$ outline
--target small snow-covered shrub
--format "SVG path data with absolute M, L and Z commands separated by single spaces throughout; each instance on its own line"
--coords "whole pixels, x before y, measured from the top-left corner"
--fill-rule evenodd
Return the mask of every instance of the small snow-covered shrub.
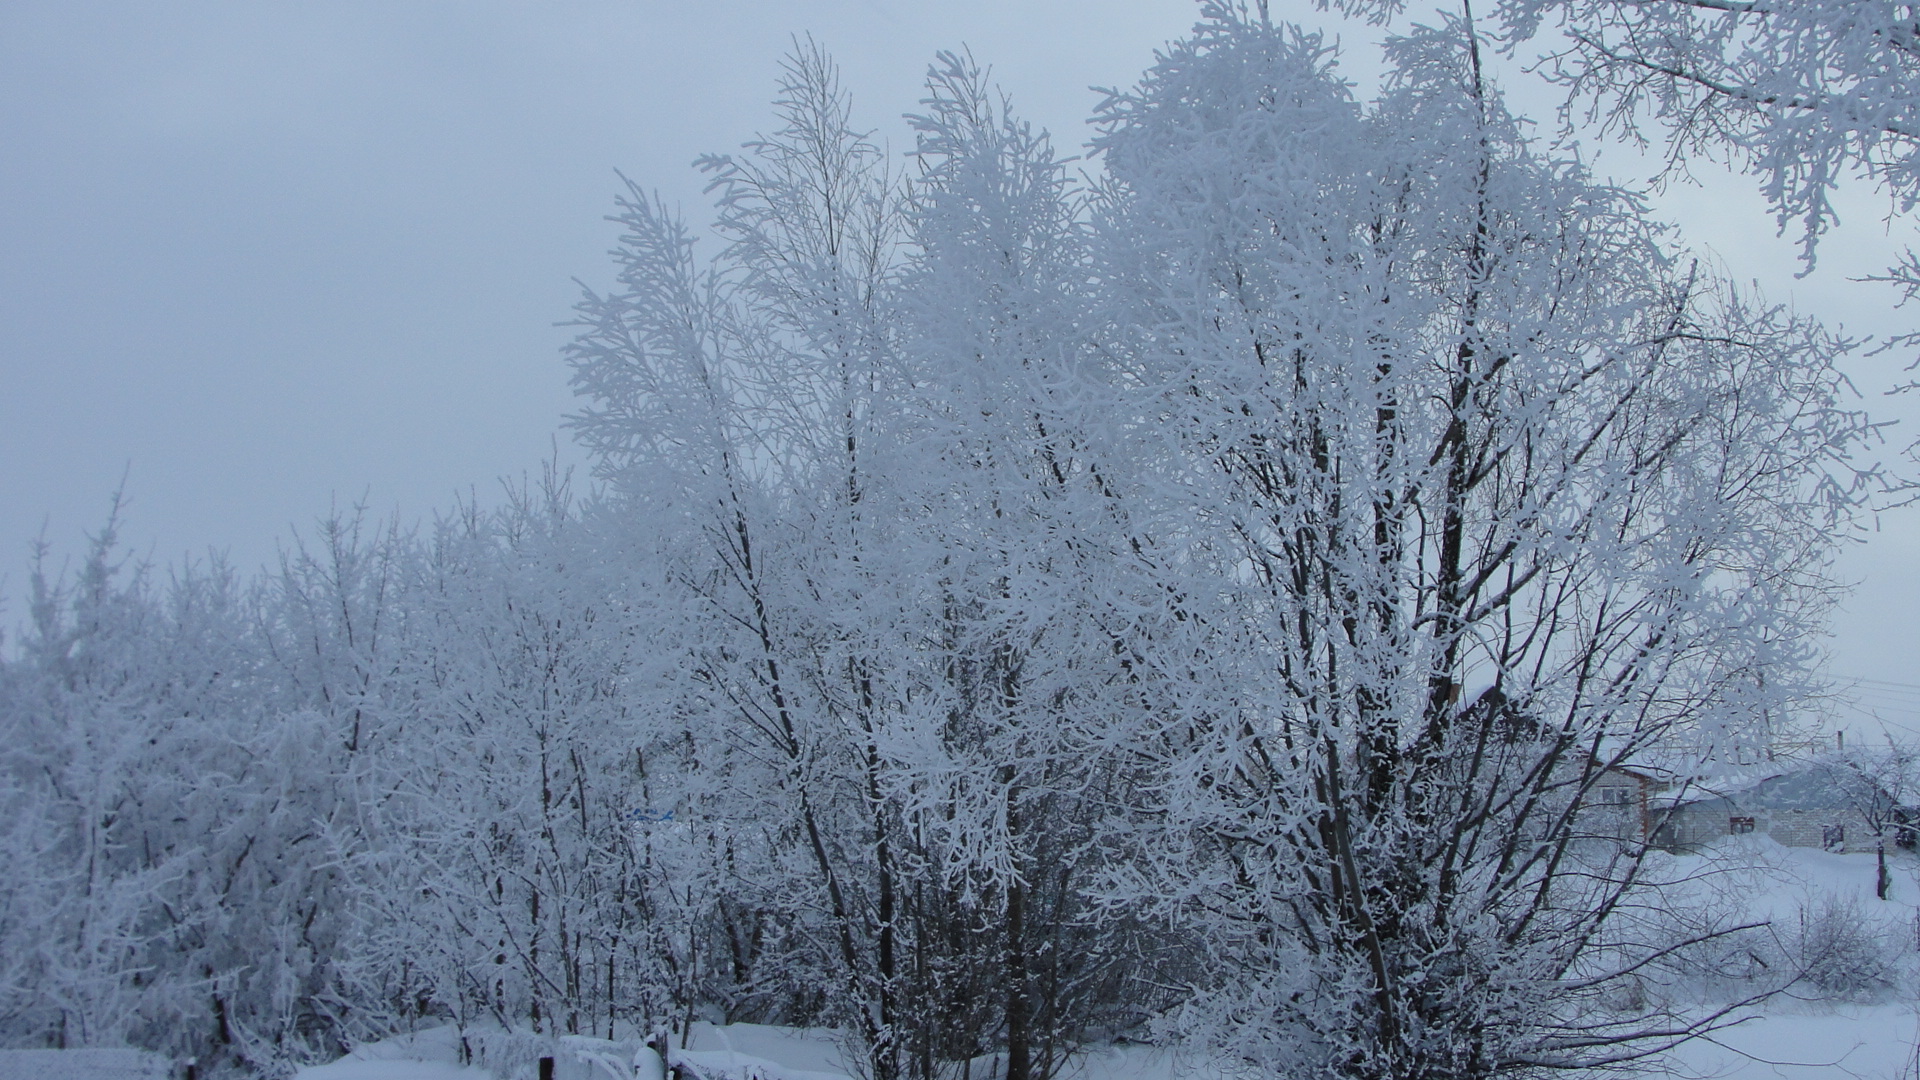
M 1900 982 L 1898 958 L 1905 950 L 1899 926 L 1889 917 L 1867 912 L 1856 899 L 1828 894 L 1801 904 L 1792 927 L 1774 927 L 1784 965 L 1793 980 L 1789 985 L 1793 992 L 1837 1000 L 1856 1001 L 1879 1000 Z
M 1867 1002 L 1880 1000 L 1908 981 L 1913 951 L 1899 919 L 1867 908 L 1855 898 L 1819 893 L 1800 902 L 1790 914 L 1749 914 L 1731 906 L 1706 904 L 1694 909 L 1680 904 L 1657 921 L 1672 950 L 1646 971 L 1660 998 L 1722 1003 L 1761 998 L 1781 993 L 1812 1000 Z
M 1734 1005 L 1779 995 L 1800 1001 L 1866 1003 L 1907 996 L 1920 987 L 1920 953 L 1916 947 L 1916 909 L 1901 896 L 1885 901 L 1874 898 L 1872 856 L 1850 856 L 1838 861 L 1830 854 L 1782 846 L 1770 839 L 1735 837 L 1691 853 L 1650 856 L 1638 886 L 1618 917 L 1624 937 L 1659 949 L 1639 971 L 1653 1002 L 1681 1007 Z

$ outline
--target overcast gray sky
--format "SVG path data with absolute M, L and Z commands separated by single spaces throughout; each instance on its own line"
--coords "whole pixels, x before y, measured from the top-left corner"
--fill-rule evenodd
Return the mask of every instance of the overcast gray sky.
M 605 282 L 616 168 L 695 211 L 703 204 L 689 162 L 700 152 L 730 149 L 767 124 L 777 65 L 793 34 L 811 33 L 838 56 L 862 118 L 901 148 L 922 73 L 935 50 L 965 45 L 992 68 L 1020 111 L 1073 147 L 1095 100 L 1089 84 L 1127 84 L 1195 15 L 1187 0 L 975 0 L 966 4 L 848 0 L 665 2 L 661 0 L 278 2 L 271 0 L 8 0 L 0 6 L 0 574 L 0 626 L 16 622 L 29 542 L 42 531 L 65 554 L 100 524 L 123 471 L 128 478 L 125 538 L 161 563 L 219 548 L 245 569 L 273 560 L 277 544 L 339 502 L 418 520 L 470 490 L 489 501 L 500 477 L 536 470 L 558 436 L 562 460 L 577 460 L 558 424 L 572 404 L 558 350 L 579 279 Z M 1773 296 L 1864 333 L 1911 326 L 1882 290 L 1848 281 L 1887 262 L 1880 202 L 1861 192 L 1813 277 L 1795 281 L 1792 243 L 1775 238 L 1750 183 L 1705 170 L 1705 185 L 1665 195 L 1660 204 L 1740 277 L 1758 277 Z M 1920 592 L 1920 527 L 1906 514 L 1846 559 L 1845 572 L 1863 582 L 1836 629 L 1834 671 L 1894 683 L 1919 683 L 1912 634 Z M 1898 719 L 1920 722 L 1920 693 L 1863 694 Z M 1861 361 L 1860 386 L 1871 397 L 1898 377 L 1898 363 Z M 1275 15 L 1325 22 L 1306 2 L 1275 1 Z M 1615 151 L 1599 163 L 1627 180 L 1644 166 Z M 1375 66 L 1362 45 L 1348 63 L 1361 75 Z

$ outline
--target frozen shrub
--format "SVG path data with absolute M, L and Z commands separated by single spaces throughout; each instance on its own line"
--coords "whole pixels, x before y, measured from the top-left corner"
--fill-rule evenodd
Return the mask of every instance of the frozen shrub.
M 1786 969 L 1795 977 L 1789 988 L 1795 992 L 1834 1000 L 1859 1001 L 1880 999 L 1899 983 L 1897 957 L 1902 950 L 1900 937 L 1890 919 L 1866 912 L 1857 900 L 1830 895 L 1800 905 L 1793 927 L 1774 927 Z

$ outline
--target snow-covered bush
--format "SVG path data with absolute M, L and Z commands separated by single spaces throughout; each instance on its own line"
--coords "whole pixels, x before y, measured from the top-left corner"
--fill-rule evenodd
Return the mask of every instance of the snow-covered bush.
M 1889 915 L 1872 912 L 1857 898 L 1828 893 L 1801 904 L 1791 925 L 1772 927 L 1781 965 L 1790 980 L 1787 991 L 1836 1001 L 1871 1001 L 1883 999 L 1900 985 L 1903 973 L 1911 969 L 1910 929 Z
M 1653 856 L 1618 919 L 1638 941 L 1666 943 L 1663 951 L 1641 971 L 1649 1007 L 1715 1011 L 1782 997 L 1789 1000 L 1870 1003 L 1909 993 L 1920 974 L 1920 954 L 1914 946 L 1914 907 L 1898 900 L 1874 900 L 1877 869 L 1861 858 L 1783 847 L 1763 838 L 1735 837 L 1697 853 Z

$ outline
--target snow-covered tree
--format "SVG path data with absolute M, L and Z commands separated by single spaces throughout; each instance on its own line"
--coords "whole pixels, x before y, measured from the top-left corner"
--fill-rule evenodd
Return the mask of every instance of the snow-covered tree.
M 1910 850 L 1915 846 L 1916 823 L 1912 817 L 1914 796 L 1920 789 L 1920 751 L 1909 743 L 1889 738 L 1885 746 L 1843 748 L 1819 760 L 1816 766 L 1820 776 L 1840 795 L 1842 803 L 1852 809 L 1867 826 L 1873 838 L 1876 856 L 1876 897 L 1886 901 L 1892 881 L 1887 862 L 1888 842 Z
M 791 925 L 790 952 L 778 961 L 825 999 L 806 1012 L 764 1018 L 847 1023 L 879 1078 L 897 1074 L 902 951 L 897 909 L 906 884 L 882 783 L 881 723 L 902 642 L 886 536 L 895 523 L 869 511 L 873 486 L 885 477 L 873 444 L 892 381 L 882 288 L 892 268 L 899 193 L 879 149 L 851 128 L 845 96 L 824 53 L 809 47 L 790 60 L 778 106 L 783 127 L 734 156 L 709 158 L 724 250 L 707 267 L 695 262 L 688 230 L 637 190 L 622 204 L 619 288 L 581 303 L 582 333 L 570 350 L 577 388 L 591 403 L 574 423 L 641 538 L 661 587 L 650 632 L 676 655 L 680 678 L 646 707 L 686 732 L 688 751 L 670 767 L 687 774 L 680 822 L 712 833 L 728 856 L 761 860 L 734 878 L 748 902 Z
M 191 854 L 178 846 L 179 837 L 154 810 L 195 763 L 182 758 L 183 743 L 195 735 L 165 699 L 184 656 L 165 657 L 164 622 L 144 571 L 125 566 L 112 519 L 92 543 L 75 581 L 35 568 L 30 625 L 8 670 L 0 706 L 6 734 L 4 753 L 10 849 L 16 861 L 4 900 L 12 992 L 0 1009 L 9 1021 L 8 1036 L 49 1045 L 82 1045 L 152 1039 L 163 1026 L 194 1016 L 193 974 L 167 958 L 177 938 L 195 932 L 201 914 L 179 904 Z
M 1671 155 L 1732 156 L 1761 177 L 1766 197 L 1784 225 L 1797 218 L 1809 258 L 1818 236 L 1837 219 L 1829 199 L 1836 185 L 1854 170 L 1862 171 L 1891 196 L 1900 212 L 1910 212 L 1920 194 L 1920 24 L 1914 6 L 1885 0 L 1812 0 L 1808 2 L 1725 2 L 1718 0 L 1663 0 L 1626 4 L 1585 0 L 1504 0 L 1492 10 L 1517 40 L 1533 39 L 1544 27 L 1557 47 L 1544 71 L 1588 107 L 1588 117 L 1629 133 L 1649 119 L 1668 130 Z
M 1582 838 L 1581 798 L 1603 769 L 1654 754 L 1686 756 L 1743 736 L 1799 687 L 1823 593 L 1818 573 L 1858 504 L 1862 481 L 1847 457 L 1871 429 L 1843 405 L 1837 343 L 1811 324 L 1745 301 L 1671 253 L 1632 197 L 1592 182 L 1575 162 L 1540 158 L 1482 78 L 1474 26 L 1456 19 L 1391 42 L 1392 77 L 1380 101 L 1363 108 L 1333 75 L 1321 40 L 1216 3 L 1195 37 L 1168 50 L 1139 87 L 1108 102 L 1099 146 L 1111 178 L 1100 228 L 1113 351 L 1128 355 L 1141 420 L 1168 433 L 1169 490 L 1192 502 L 1185 572 L 1167 594 L 1217 634 L 1174 736 L 1152 745 L 1167 779 L 1159 897 L 1200 924 L 1221 974 L 1188 1008 L 1188 1020 L 1232 1048 L 1297 1076 L 1456 1077 L 1627 1060 L 1675 1029 L 1597 1010 L 1596 996 L 1657 946 L 1614 937 L 1608 919 L 1637 874 L 1639 846 Z
M 1009 1077 L 1046 1076 L 1100 1015 L 1144 1011 L 1117 989 L 1134 962 L 1124 917 L 1106 917 L 1087 901 L 1086 885 L 1109 854 L 1096 833 L 1130 802 L 1116 735 L 1144 713 L 1132 664 L 1134 624 L 1157 613 L 1118 560 L 1133 560 L 1127 501 L 1086 434 L 1101 387 L 1090 373 L 1081 325 L 1090 280 L 1066 172 L 1045 139 L 1009 115 L 970 60 L 947 54 L 931 71 L 910 194 L 887 177 L 879 151 L 853 130 L 825 57 L 803 49 L 783 84 L 782 129 L 735 157 L 710 159 L 725 249 L 707 269 L 692 262 L 690 236 L 644 199 L 625 204 L 621 291 L 582 304 L 586 331 L 573 348 L 577 384 L 593 401 L 578 423 L 627 513 L 651 535 L 659 635 L 683 653 L 680 689 L 659 704 L 703 751 L 704 814 L 718 818 L 732 858 L 760 858 L 768 886 L 747 901 L 793 929 L 784 967 L 809 971 L 831 1017 L 848 1025 L 873 1076 L 938 1076 L 948 1063 L 1004 1049 Z
M 283 687 L 263 646 L 261 596 L 217 564 L 184 568 L 162 583 L 153 569 L 125 561 L 110 525 L 97 537 L 75 579 L 37 571 L 31 624 L 0 678 L 9 850 L 19 861 L 0 899 L 11 989 L 0 1008 L 7 1040 L 26 1045 L 138 1045 L 199 1058 L 210 1068 L 265 1067 L 340 1048 L 331 975 L 337 895 L 329 890 L 328 849 L 315 826 L 341 796 L 325 733 L 307 712 L 277 712 Z
M 1819 239 L 1838 219 L 1832 195 L 1850 177 L 1861 177 L 1887 195 L 1892 214 L 1910 219 L 1920 191 L 1920 13 L 1912 4 L 1872 0 L 1498 0 L 1481 11 L 1501 47 L 1516 52 L 1537 51 L 1532 68 L 1566 91 L 1565 122 L 1644 142 L 1649 129 L 1664 133 L 1669 168 L 1684 170 L 1691 158 L 1727 161 L 1755 175 L 1782 231 L 1798 223 L 1803 260 L 1813 265 Z M 1329 0 L 1324 4 L 1384 22 L 1406 9 L 1405 0 Z M 1920 292 L 1920 263 L 1910 249 L 1884 277 L 1911 298 Z
M 1139 776 L 1116 750 L 1149 716 L 1133 664 L 1141 640 L 1164 616 L 1133 545 L 1144 536 L 1124 449 L 1099 435 L 1111 390 L 1083 329 L 1091 298 L 1084 230 L 1076 219 L 1075 193 L 1048 140 L 1011 115 L 971 58 L 943 53 L 931 71 L 914 155 L 921 166 L 908 216 L 914 250 L 900 284 L 901 363 L 909 386 L 893 491 L 902 518 L 907 570 L 918 585 L 909 600 L 925 631 L 893 761 L 918 855 L 961 903 L 949 916 L 991 928 L 985 941 L 949 959 L 964 980 L 915 988 L 951 1004 L 953 1015 L 991 1001 L 1000 1017 L 942 1041 L 943 1056 L 963 1059 L 1004 1044 L 1008 1080 L 1047 1077 L 1089 1029 L 1134 1023 L 1157 997 L 1143 986 L 1121 992 L 1139 962 L 1131 913 L 1095 909 L 1086 894 L 1099 873 L 1125 854 L 1107 825 L 1127 818 Z M 918 929 L 920 948 L 953 932 L 936 922 Z
M 442 523 L 425 550 L 409 552 L 399 592 L 399 642 L 383 714 L 405 717 L 381 730 L 384 781 L 361 808 L 359 827 L 344 855 L 356 924 L 349 950 L 362 993 L 403 1017 L 420 1011 L 536 1032 L 613 1036 L 617 1022 L 644 1018 L 661 982 L 631 821 L 642 786 L 635 755 L 644 745 L 623 696 L 631 627 L 622 621 L 622 590 L 609 584 L 560 477 L 550 476 L 542 498 L 522 489 L 497 513 L 469 509 Z

